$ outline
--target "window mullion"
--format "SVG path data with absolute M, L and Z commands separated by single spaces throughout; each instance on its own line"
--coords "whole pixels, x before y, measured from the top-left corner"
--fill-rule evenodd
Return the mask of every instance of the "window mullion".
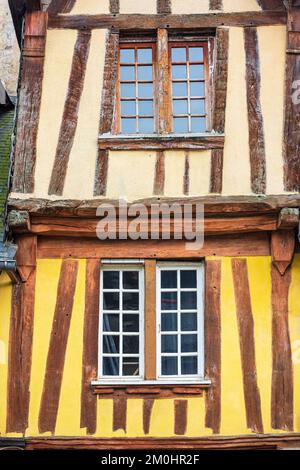
M 171 133 L 171 121 L 170 88 L 170 74 L 169 59 L 168 36 L 168 30 L 160 27 L 157 31 L 157 50 L 156 71 L 157 69 L 156 77 L 157 83 L 156 87 L 157 93 L 157 130 L 159 134 Z

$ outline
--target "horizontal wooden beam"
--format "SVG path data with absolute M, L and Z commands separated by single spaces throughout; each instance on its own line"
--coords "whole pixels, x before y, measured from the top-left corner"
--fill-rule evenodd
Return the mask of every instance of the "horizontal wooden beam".
M 171 135 L 143 136 L 128 136 L 124 137 L 114 136 L 109 137 L 101 136 L 98 141 L 99 149 L 106 150 L 171 150 L 175 149 L 194 150 L 221 149 L 224 147 L 225 138 L 221 135 L 211 135 L 198 136 L 175 136 Z
M 229 449 L 266 448 L 273 449 L 291 447 L 296 447 L 300 445 L 300 434 L 293 433 L 293 434 L 264 435 L 246 436 L 214 437 L 198 438 L 105 438 L 90 438 L 86 437 L 80 438 L 54 437 L 26 438 L 26 449 L 30 450 L 47 449 L 89 449 L 102 450 L 118 449 L 122 450 L 131 448 L 136 449 Z
M 117 396 L 121 396 L 129 398 L 140 398 L 142 397 L 155 399 L 160 398 L 184 397 L 188 395 L 190 397 L 198 397 L 203 395 L 203 390 L 210 388 L 211 384 L 195 385 L 164 385 L 157 383 L 159 384 L 149 385 L 148 384 L 142 385 L 104 385 L 92 384 L 91 388 L 92 388 L 94 394 L 107 398 L 113 398 Z
M 83 28 L 90 29 L 102 28 L 129 29 L 156 29 L 160 28 L 183 29 L 215 28 L 219 26 L 257 26 L 281 24 L 286 24 L 287 20 L 287 14 L 283 11 L 260 11 L 256 12 L 220 13 L 181 15 L 161 15 L 123 14 L 113 15 L 109 14 L 93 15 L 71 15 L 65 16 L 61 15 L 49 16 L 48 28 L 54 28 L 79 29 Z

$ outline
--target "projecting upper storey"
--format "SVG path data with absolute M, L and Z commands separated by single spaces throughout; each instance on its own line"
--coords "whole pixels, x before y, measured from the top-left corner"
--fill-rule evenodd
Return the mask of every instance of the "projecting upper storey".
M 135 0 L 92 0 L 58 1 L 53 0 L 47 12 L 37 11 L 27 14 L 25 20 L 22 77 L 19 98 L 14 172 L 11 198 L 80 199 L 127 197 L 129 201 L 161 195 L 167 197 L 200 196 L 215 194 L 238 196 L 256 194 L 277 195 L 299 192 L 300 173 L 297 136 L 297 86 L 293 88 L 293 73 L 300 49 L 298 37 L 298 7 L 291 5 L 287 12 L 286 3 L 281 0 L 149 0 L 142 2 Z

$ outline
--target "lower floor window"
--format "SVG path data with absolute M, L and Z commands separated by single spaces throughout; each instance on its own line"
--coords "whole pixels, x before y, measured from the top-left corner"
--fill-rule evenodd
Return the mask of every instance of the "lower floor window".
M 99 368 L 99 378 L 106 380 L 121 381 L 148 381 L 146 363 L 155 355 L 156 361 L 155 381 L 182 381 L 204 378 L 203 290 L 204 286 L 204 263 L 157 263 L 154 271 L 155 281 L 148 285 L 149 280 L 143 263 L 137 264 L 104 264 L 101 271 L 100 300 Z M 147 308 L 147 291 L 153 305 L 153 310 Z M 156 346 L 149 349 L 149 344 Z M 157 300 L 153 304 L 154 295 Z M 146 309 L 148 317 L 145 319 Z M 153 380 L 153 370 L 151 374 Z

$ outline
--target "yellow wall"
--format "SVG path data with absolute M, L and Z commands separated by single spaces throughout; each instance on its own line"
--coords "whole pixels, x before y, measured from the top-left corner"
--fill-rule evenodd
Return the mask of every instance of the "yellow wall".
M 241 358 L 232 273 L 231 258 L 221 258 L 221 340 L 222 362 L 221 387 L 221 435 L 244 435 L 252 433 L 247 427 L 243 386 Z M 270 426 L 272 357 L 271 298 L 270 257 L 248 257 L 247 261 L 252 310 L 254 322 L 257 380 L 261 398 L 262 415 L 265 434 L 277 432 Z M 36 286 L 32 364 L 30 386 L 29 426 L 26 432 L 27 436 L 38 436 L 38 416 L 42 393 L 49 342 L 54 312 L 61 260 L 38 260 Z M 83 329 L 86 261 L 80 259 L 74 305 L 66 353 L 55 433 L 61 436 L 86 436 L 86 429 L 80 429 L 81 366 L 83 342 Z M 294 432 L 300 432 L 300 315 L 299 299 L 300 279 L 300 255 L 296 255 L 292 269 L 292 278 L 289 299 L 289 329 L 293 351 L 294 383 Z M 10 313 L 11 284 L 7 276 L 1 275 L 0 283 L 0 435 L 5 435 L 6 408 L 6 386 L 8 370 L 7 359 Z M 112 431 L 112 399 L 97 399 L 97 427 L 95 436 L 104 437 L 134 437 L 143 436 L 142 399 L 129 399 L 127 413 L 127 431 Z M 153 407 L 149 436 L 156 437 L 174 436 L 174 399 L 156 399 Z M 212 430 L 205 427 L 205 396 L 188 399 L 188 419 L 186 437 L 198 437 L 212 435 Z

